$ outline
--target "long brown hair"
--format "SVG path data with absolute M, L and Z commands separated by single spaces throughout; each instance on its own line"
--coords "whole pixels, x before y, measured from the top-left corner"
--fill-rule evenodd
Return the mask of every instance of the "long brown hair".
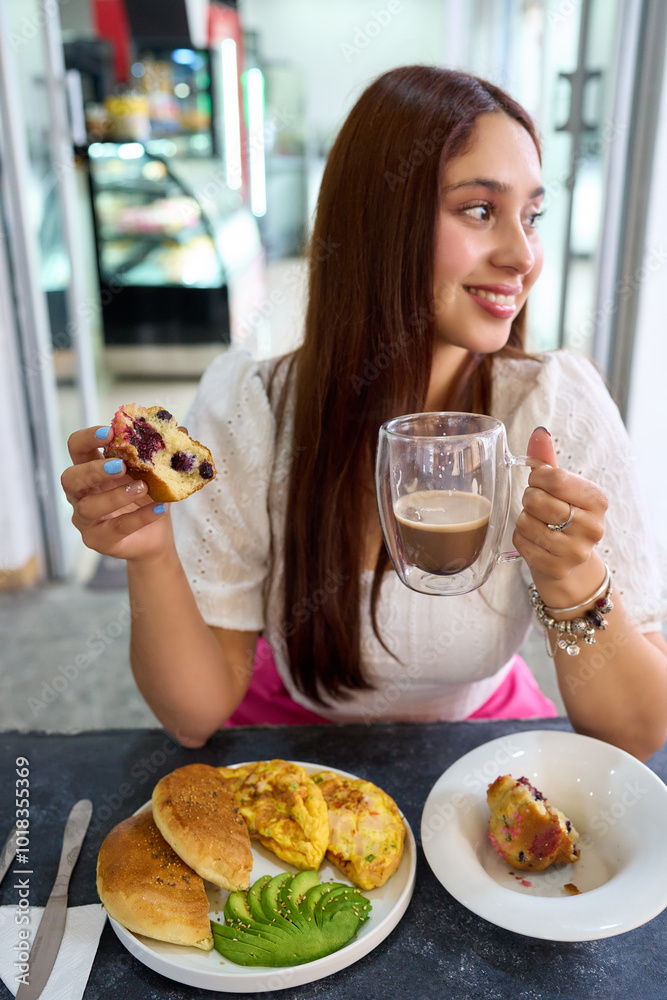
M 376 441 L 380 424 L 394 416 L 424 409 L 434 348 L 434 249 L 439 180 L 444 165 L 465 149 L 480 114 L 503 111 L 524 126 L 540 150 L 535 128 L 528 114 L 502 90 L 469 74 L 424 66 L 411 66 L 388 71 L 366 89 L 345 121 L 329 154 L 321 186 L 309 252 L 309 293 L 304 342 L 294 357 L 295 401 L 294 449 L 289 484 L 285 532 L 284 627 L 293 678 L 298 688 L 317 703 L 345 697 L 350 691 L 373 687 L 362 673 L 360 643 L 360 580 Z M 490 406 L 490 357 L 469 355 L 462 367 L 447 408 L 485 413 Z M 524 309 L 513 321 L 508 343 L 498 354 L 523 356 L 525 313 Z M 379 589 L 389 559 L 383 546 L 375 567 L 371 599 L 373 627 L 381 642 L 376 620 Z

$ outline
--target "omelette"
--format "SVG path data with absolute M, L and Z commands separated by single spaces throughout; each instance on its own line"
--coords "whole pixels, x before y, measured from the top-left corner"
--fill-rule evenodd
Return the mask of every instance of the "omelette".
M 281 859 L 302 870 L 318 870 L 323 860 L 329 843 L 329 827 L 327 806 L 320 789 L 300 765 L 278 759 L 254 762 L 233 768 L 219 767 L 218 770 L 235 797 L 237 807 L 247 824 L 249 834 Z
M 352 883 L 366 891 L 383 885 L 399 866 L 404 849 L 405 827 L 401 814 L 394 800 L 380 788 L 369 781 L 344 777 L 328 770 L 312 775 L 312 779 L 321 790 L 327 805 L 330 830 L 330 838 L 326 857 L 347 876 Z

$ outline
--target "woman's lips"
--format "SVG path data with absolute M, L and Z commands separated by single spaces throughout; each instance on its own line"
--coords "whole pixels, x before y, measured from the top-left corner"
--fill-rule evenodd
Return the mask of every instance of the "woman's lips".
M 516 295 L 508 295 L 470 287 L 466 287 L 466 291 L 477 304 L 488 313 L 496 318 L 507 319 L 512 317 L 517 312 Z

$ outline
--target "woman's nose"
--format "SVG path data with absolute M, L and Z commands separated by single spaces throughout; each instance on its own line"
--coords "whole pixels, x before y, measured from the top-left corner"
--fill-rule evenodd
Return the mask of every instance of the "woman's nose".
M 498 242 L 494 252 L 492 263 L 498 267 L 510 268 L 520 274 L 528 274 L 534 266 L 536 258 L 529 235 L 526 231 L 521 220 L 507 220 L 498 230 Z

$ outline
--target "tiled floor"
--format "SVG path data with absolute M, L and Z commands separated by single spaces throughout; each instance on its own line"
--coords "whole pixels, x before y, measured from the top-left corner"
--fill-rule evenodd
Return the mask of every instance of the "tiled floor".
M 129 623 L 127 593 L 123 590 L 95 591 L 78 582 L 40 587 L 34 590 L 0 594 L 0 636 L 3 667 L 0 679 L 0 729 L 41 730 L 65 732 L 103 728 L 153 727 L 159 724 L 136 689 L 129 665 Z M 562 708 L 555 681 L 553 664 L 547 657 L 542 637 L 536 634 L 529 639 L 522 652 L 544 692 Z
M 83 548 L 76 580 L 0 595 L 0 730 L 13 729 L 71 732 L 84 729 L 149 726 L 158 724 L 136 689 L 128 663 L 129 633 L 126 590 L 121 589 L 100 591 L 87 588 L 86 582 L 96 569 L 98 557 Z M 302 262 L 282 261 L 271 264 L 268 275 L 267 302 L 258 332 L 245 345 L 256 358 L 282 353 L 297 345 L 303 317 L 305 277 Z M 111 414 L 120 403 L 135 399 L 156 399 L 182 420 L 197 385 L 188 379 L 134 382 L 117 378 L 100 386 L 101 412 Z M 533 636 L 522 651 L 545 693 L 562 709 L 553 670 L 540 635 Z
M 129 630 L 126 591 L 92 591 L 79 581 L 41 587 L 34 590 L 0 594 L 0 628 L 3 669 L 0 681 L 0 729 L 43 730 L 65 732 L 103 728 L 151 727 L 159 724 L 136 689 L 129 665 Z

